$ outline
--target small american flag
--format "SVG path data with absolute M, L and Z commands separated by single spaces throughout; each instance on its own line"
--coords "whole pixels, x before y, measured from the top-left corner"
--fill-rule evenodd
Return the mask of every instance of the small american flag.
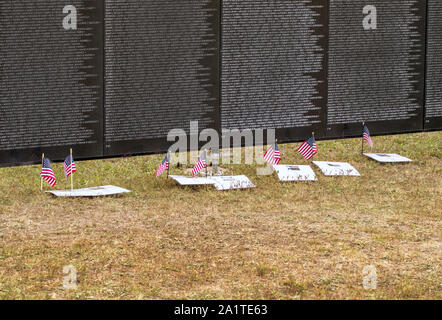
M 73 160 L 73 156 L 71 160 L 71 155 L 69 155 L 65 158 L 64 163 L 64 169 L 65 179 L 66 179 L 72 174 L 77 171 L 75 163 Z M 72 163 L 71 161 L 72 159 Z
M 169 152 L 165 157 L 157 170 L 156 174 L 156 178 L 157 177 L 161 176 L 163 172 L 169 169 Z
M 54 187 L 56 183 L 56 178 L 55 176 L 49 159 L 45 157 L 43 160 L 42 169 L 40 174 L 43 179 L 48 182 L 51 187 Z
M 203 152 L 200 157 L 198 162 L 195 166 L 192 171 L 193 175 L 194 176 L 198 175 L 201 171 L 202 169 L 206 168 L 206 151 L 203 151 Z
M 308 160 L 312 158 L 317 152 L 317 147 L 316 142 L 314 136 L 313 136 L 306 141 L 298 148 L 298 152 L 306 159 Z
M 278 145 L 275 141 L 275 144 L 269 147 L 269 148 L 264 155 L 264 160 L 268 162 L 269 164 L 274 165 L 278 165 L 281 160 L 281 157 Z
M 363 140 L 367 141 L 371 148 L 373 148 L 373 141 L 372 141 L 368 127 L 365 125 L 364 124 L 363 131 Z

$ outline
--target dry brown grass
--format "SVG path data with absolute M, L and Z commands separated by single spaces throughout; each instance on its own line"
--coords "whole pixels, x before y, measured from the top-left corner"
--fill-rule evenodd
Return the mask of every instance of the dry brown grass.
M 326 178 L 317 171 L 320 180 L 316 183 L 294 183 L 280 184 L 275 177 L 256 176 L 254 166 L 228 166 L 230 173 L 246 173 L 258 187 L 254 190 L 219 192 L 210 187 L 194 188 L 180 188 L 172 181 L 153 177 L 162 155 L 83 162 L 78 163 L 77 187 L 112 184 L 130 188 L 134 192 L 124 197 L 93 199 L 57 199 L 39 192 L 39 166 L 0 169 L 0 297 L 4 299 L 182 299 L 442 299 L 441 259 L 442 255 L 441 210 L 441 132 L 374 137 L 376 150 L 397 152 L 416 161 L 405 165 L 381 165 L 360 156 L 360 139 L 319 142 L 320 159 L 350 161 L 362 174 L 362 178 Z M 64 265 L 73 265 L 78 269 L 78 290 L 67 291 L 62 288 Z M 378 286 L 376 290 L 364 290 L 362 269 L 367 265 L 373 265 L 377 268 Z M 284 163 L 305 163 L 295 152 L 296 145 L 281 145 Z M 56 173 L 62 178 L 62 164 L 55 164 Z

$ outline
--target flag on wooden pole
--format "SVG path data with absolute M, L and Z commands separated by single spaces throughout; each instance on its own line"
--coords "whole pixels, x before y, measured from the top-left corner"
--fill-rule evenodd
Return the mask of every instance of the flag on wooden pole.
M 42 175 L 41 177 L 41 191 L 43 191 L 43 180 L 44 182 Z M 43 168 L 44 163 L 44 159 L 45 157 L 43 152 L 42 155 L 42 164 L 41 162 Z
M 264 160 L 268 162 L 269 164 L 274 165 L 278 165 L 281 160 L 281 157 L 279 149 L 277 142 L 275 142 L 275 144 L 269 147 L 269 148 L 264 155 Z
M 203 152 L 200 157 L 198 162 L 195 166 L 192 171 L 193 175 L 194 176 L 195 176 L 200 173 L 202 169 L 207 168 L 206 163 L 206 151 L 203 151 Z M 206 175 L 207 177 L 207 172 Z
M 364 124 L 363 129 L 363 140 L 367 141 L 370 146 L 371 150 L 373 147 L 373 141 L 372 141 L 368 127 Z
M 297 151 L 306 159 L 308 160 L 312 158 L 317 152 L 317 147 L 314 135 L 312 135 L 312 137 L 307 140 L 299 147 Z
M 52 187 L 54 187 L 56 183 L 56 178 L 49 159 L 45 157 L 44 156 L 43 160 L 41 173 L 40 174 L 42 179 L 46 181 Z
M 165 157 L 157 170 L 156 175 L 156 177 L 158 177 L 162 175 L 164 171 L 169 170 L 169 165 L 170 161 L 169 154 L 168 152 L 167 155 Z
M 66 179 L 72 174 L 77 171 L 75 162 L 73 160 L 72 154 L 71 154 L 67 156 L 64 161 L 64 169 L 65 179 Z

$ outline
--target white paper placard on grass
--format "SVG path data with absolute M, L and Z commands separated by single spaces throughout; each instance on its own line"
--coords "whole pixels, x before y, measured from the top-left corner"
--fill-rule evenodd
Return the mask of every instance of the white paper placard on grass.
M 255 188 L 255 185 L 251 182 L 249 178 L 243 175 L 238 175 L 240 176 L 218 176 L 210 178 L 216 183 L 214 185 L 216 189 L 220 191 L 227 190 L 238 189 L 242 189 Z
M 353 166 L 348 163 L 342 162 L 335 162 L 317 161 L 313 161 L 314 164 L 320 168 L 324 175 L 329 176 L 360 176 L 360 174 Z
M 376 153 L 375 153 L 364 153 L 364 155 L 378 162 L 383 163 L 395 163 L 412 162 L 412 160 L 397 154 Z
M 108 196 L 122 194 L 126 193 L 130 193 L 131 191 L 126 189 L 110 185 L 106 186 L 94 187 L 89 188 L 69 190 L 61 190 L 47 191 L 45 192 L 50 193 L 58 197 L 95 197 Z
M 317 177 L 312 168 L 308 165 L 273 165 L 274 168 L 278 175 L 279 181 L 317 181 Z
M 212 185 L 216 183 L 210 179 L 210 177 L 205 178 L 201 177 L 192 177 L 184 176 L 170 175 L 169 177 L 177 182 L 181 185 L 187 186 L 196 185 Z
M 168 177 L 170 177 L 181 185 L 185 186 L 198 185 L 214 185 L 216 189 L 221 191 L 224 190 L 254 188 L 255 186 L 247 177 L 243 175 L 237 176 L 215 176 L 204 178 L 200 177 L 196 177 L 178 176 L 172 175 Z

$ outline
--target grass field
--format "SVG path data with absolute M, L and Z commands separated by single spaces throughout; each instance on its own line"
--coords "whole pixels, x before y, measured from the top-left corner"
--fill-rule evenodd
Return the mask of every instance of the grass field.
M 256 167 L 244 165 L 226 166 L 229 174 L 246 174 L 258 187 L 252 190 L 218 192 L 211 187 L 183 188 L 166 178 L 154 179 L 154 173 L 163 155 L 77 162 L 76 187 L 112 184 L 131 189 L 132 193 L 122 197 L 91 199 L 58 199 L 40 192 L 39 166 L 0 169 L 0 298 L 5 299 L 442 299 L 441 263 L 442 259 L 442 132 L 374 137 L 376 151 L 395 152 L 414 159 L 412 164 L 382 165 L 360 156 L 360 139 L 318 142 L 319 154 L 316 160 L 348 161 L 360 171 L 362 178 L 326 178 L 315 168 L 319 181 L 315 183 L 278 183 L 276 176 L 256 176 Z M 280 145 L 284 163 L 307 164 L 295 151 L 298 144 Z M 63 285 L 65 265 L 74 265 L 78 273 L 77 290 L 64 290 Z M 363 288 L 364 268 L 368 265 L 375 266 L 377 274 L 377 289 L 367 290 Z M 62 164 L 55 164 L 54 168 L 60 181 L 56 188 L 65 188 L 69 185 L 63 181 Z M 173 168 L 171 172 L 178 174 L 185 170 Z

